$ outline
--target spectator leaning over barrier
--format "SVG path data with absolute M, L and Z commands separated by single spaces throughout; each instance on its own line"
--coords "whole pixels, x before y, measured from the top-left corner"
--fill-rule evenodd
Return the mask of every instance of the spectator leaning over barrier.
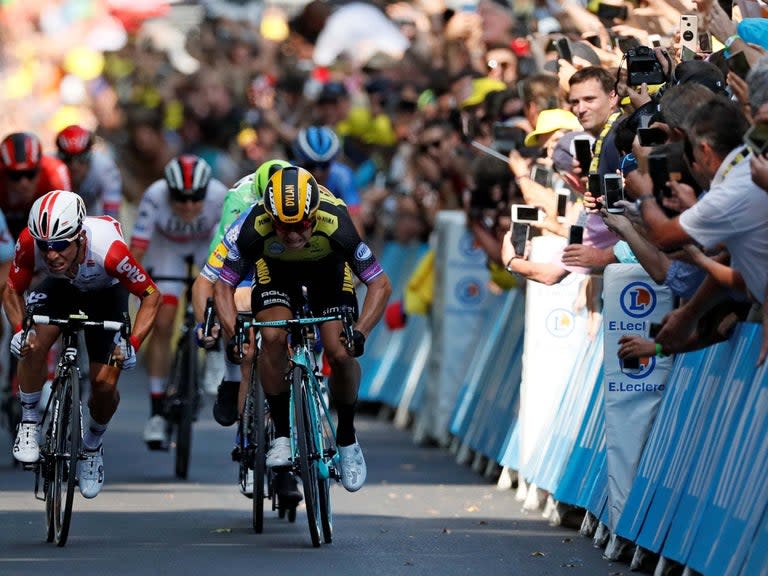
M 749 153 L 742 140 L 748 124 L 738 105 L 719 96 L 694 110 L 688 118 L 689 131 L 686 143 L 686 156 L 695 177 L 708 193 L 678 217 L 668 218 L 656 201 L 650 176 L 646 174 L 639 201 L 649 240 L 664 250 L 678 248 L 693 241 L 708 249 L 724 243 L 731 257 L 731 266 L 743 276 L 747 288 L 754 301 L 763 302 L 768 275 L 768 269 L 761 265 L 768 257 L 768 195 L 752 182 L 748 157 Z M 665 353 L 686 349 L 689 337 L 699 318 L 722 298 L 724 289 L 710 276 L 704 282 L 691 300 L 665 317 L 662 329 L 656 339 Z M 667 184 L 678 194 L 685 185 L 672 181 Z
M 593 148 L 593 158 L 589 171 L 601 174 L 614 173 L 620 166 L 618 152 L 615 145 L 615 123 L 620 114 L 616 109 L 618 100 L 614 88 L 615 80 L 608 71 L 598 67 L 587 67 L 576 72 L 569 81 L 570 89 L 568 100 L 572 111 L 585 131 L 596 139 Z M 560 281 L 571 271 L 587 273 L 591 270 L 600 271 L 608 264 L 614 261 L 612 247 L 619 238 L 605 226 L 598 214 L 587 214 L 583 221 L 585 228 L 584 243 L 566 246 L 560 259 L 551 266 L 541 267 L 523 259 L 515 253 L 507 236 L 502 245 L 502 257 L 509 271 L 546 284 L 554 284 Z M 568 182 L 583 192 L 586 187 L 586 175 L 582 175 L 574 159 L 574 177 L 564 176 Z M 518 167 L 512 167 L 516 178 L 525 177 Z

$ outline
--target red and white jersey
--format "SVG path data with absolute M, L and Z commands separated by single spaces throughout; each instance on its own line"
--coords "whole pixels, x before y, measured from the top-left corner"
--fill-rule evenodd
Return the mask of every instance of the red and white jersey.
M 28 228 L 23 229 L 16 243 L 14 259 L 9 273 L 8 282 L 9 286 L 18 293 L 23 293 L 29 286 L 36 271 L 40 271 L 49 276 L 67 278 L 72 285 L 84 292 L 103 289 L 121 283 L 133 294 L 141 298 L 157 290 L 153 281 L 132 255 L 123 237 L 119 222 L 110 216 L 86 217 L 83 222 L 83 229 L 85 233 L 85 255 L 73 279 L 63 274 L 53 274 L 48 271 L 42 254 Z
M 202 211 L 192 222 L 184 222 L 172 209 L 169 189 L 165 180 L 161 179 L 156 181 L 146 189 L 140 203 L 130 242 L 131 249 L 138 248 L 146 250 L 152 240 L 164 240 L 176 243 L 184 243 L 198 241 L 209 241 L 217 226 L 228 189 L 223 183 L 215 179 L 209 181 Z

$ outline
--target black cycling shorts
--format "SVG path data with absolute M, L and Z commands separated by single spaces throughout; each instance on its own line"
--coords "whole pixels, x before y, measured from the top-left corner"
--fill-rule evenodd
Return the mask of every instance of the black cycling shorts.
M 344 306 L 353 308 L 355 320 L 358 314 L 358 304 L 351 269 L 344 260 L 332 256 L 316 261 L 304 261 L 288 262 L 262 258 L 256 262 L 251 300 L 252 312 L 255 316 L 261 310 L 275 306 L 284 306 L 294 311 L 303 304 L 302 285 L 307 288 L 309 308 L 314 316 L 325 316 L 339 313 Z
M 68 280 L 48 277 L 33 289 L 29 294 L 26 301 L 27 306 L 36 305 L 35 313 L 56 318 L 65 318 L 71 314 L 82 311 L 90 319 L 96 321 L 110 320 L 123 321 L 123 313 L 128 311 L 128 302 L 129 292 L 123 285 L 117 284 L 105 289 L 83 292 L 74 287 Z M 107 364 L 113 347 L 114 332 L 93 327 L 84 329 L 85 341 L 90 363 Z

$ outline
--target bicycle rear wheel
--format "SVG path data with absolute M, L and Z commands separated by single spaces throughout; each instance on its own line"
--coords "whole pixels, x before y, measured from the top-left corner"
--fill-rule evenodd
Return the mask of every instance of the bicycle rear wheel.
M 316 439 L 314 434 L 305 373 L 303 369 L 297 366 L 292 369 L 291 376 L 292 390 L 294 402 L 294 420 L 296 428 L 297 443 L 299 456 L 299 470 L 304 491 L 304 498 L 311 540 L 314 547 L 320 547 L 320 515 L 318 485 L 317 460 L 318 451 Z
M 190 330 L 185 337 L 177 353 L 179 355 L 176 373 L 178 379 L 176 383 L 178 392 L 178 419 L 176 428 L 175 475 L 181 479 L 186 479 L 188 475 L 192 437 L 192 427 L 196 409 L 197 379 L 197 358 L 195 344 L 192 338 L 193 334 Z
M 54 539 L 58 547 L 65 546 L 68 537 L 74 496 L 77 485 L 76 473 L 81 441 L 81 424 L 79 382 L 77 371 L 70 371 L 58 382 L 56 418 L 52 445 L 55 451 L 53 455 L 52 504 L 52 517 L 54 524 Z

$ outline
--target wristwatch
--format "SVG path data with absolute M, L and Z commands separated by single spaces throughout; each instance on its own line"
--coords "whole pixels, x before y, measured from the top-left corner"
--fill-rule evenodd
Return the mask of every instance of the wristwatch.
M 638 211 L 642 211 L 642 206 L 645 201 L 649 199 L 655 199 L 655 196 L 652 194 L 644 194 L 637 198 L 635 202 Z
M 512 262 L 519 257 L 517 254 L 514 254 L 509 260 L 505 266 L 505 269 L 511 274 L 516 274 L 516 273 L 511 267 Z

